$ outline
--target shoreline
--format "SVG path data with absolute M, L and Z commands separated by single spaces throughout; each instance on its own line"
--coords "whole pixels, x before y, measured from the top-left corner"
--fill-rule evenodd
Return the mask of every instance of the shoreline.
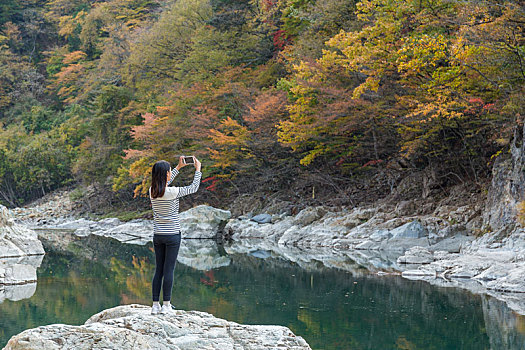
M 219 226 L 224 226 L 219 239 L 231 240 L 236 252 L 247 252 L 257 250 L 269 252 L 293 261 L 294 256 L 306 255 L 328 266 L 333 266 L 331 259 L 339 261 L 350 259 L 366 267 L 372 274 L 398 274 L 409 280 L 423 280 L 433 285 L 462 288 L 477 294 L 486 294 L 503 301 L 515 312 L 525 316 L 525 284 L 519 277 L 525 275 L 525 230 L 519 227 L 504 234 L 498 231 L 487 233 L 479 237 L 469 235 L 464 231 L 454 231 L 454 226 L 433 216 L 392 217 L 377 209 L 367 208 L 356 208 L 333 212 L 321 207 L 308 207 L 294 216 L 286 215 L 270 215 L 266 218 L 272 222 L 258 223 L 248 216 L 227 219 L 224 225 L 225 211 L 207 206 L 198 206 L 181 213 L 181 220 L 187 232 L 201 229 L 201 236 L 183 234 L 184 238 L 210 239 L 215 237 Z M 86 236 L 92 234 L 115 238 L 123 243 L 144 244 L 151 239 L 151 220 L 139 219 L 123 222 L 115 218 L 108 218 L 97 221 L 70 217 L 54 218 L 44 224 L 32 218 L 33 228 L 38 231 L 58 230 L 79 236 Z M 204 228 L 197 223 L 200 217 L 216 217 Z M 23 225 L 31 223 L 16 217 Z

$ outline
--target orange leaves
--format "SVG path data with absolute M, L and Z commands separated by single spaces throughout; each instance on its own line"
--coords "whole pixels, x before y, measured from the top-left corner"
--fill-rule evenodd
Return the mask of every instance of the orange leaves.
M 86 57 L 85 53 L 81 51 L 75 51 L 65 55 L 62 61 L 64 65 L 54 77 L 55 81 L 51 83 L 50 87 L 58 90 L 57 94 L 64 99 L 65 102 L 70 103 L 74 101 L 80 91 L 81 91 L 83 79 L 87 72 L 84 61 Z
M 223 131 L 212 129 L 208 130 L 212 133 L 212 138 L 216 144 L 223 145 L 238 145 L 240 146 L 245 144 L 247 139 L 248 132 L 247 128 L 241 125 L 235 120 L 228 116 L 227 118 L 222 120 L 219 127 Z
M 59 87 L 57 94 L 65 99 L 65 102 L 72 102 L 75 96 L 75 93 L 79 90 L 79 86 L 75 84 L 83 74 L 85 72 L 85 68 L 80 64 L 74 64 L 63 68 L 56 76 L 57 80 L 53 86 Z
M 228 116 L 228 117 L 220 122 L 218 129 L 210 129 L 211 137 L 212 140 L 219 150 L 209 149 L 212 159 L 216 160 L 215 167 L 226 168 L 234 165 L 237 160 L 251 157 L 247 144 L 249 139 L 249 132 L 247 127 L 241 125 L 235 120 Z
M 275 133 L 275 123 L 277 122 L 285 116 L 287 109 L 287 104 L 286 93 L 282 91 L 272 90 L 267 90 L 259 94 L 252 106 L 249 106 L 249 113 L 244 118 L 244 119 L 253 131 L 257 133 Z
M 215 162 L 212 166 L 223 170 L 226 175 L 217 175 L 221 177 L 230 177 L 237 176 L 243 172 L 248 172 L 252 171 L 262 164 L 274 161 L 279 151 L 279 146 L 276 136 L 276 123 L 287 115 L 287 98 L 285 92 L 273 89 L 258 93 L 254 100 L 245 102 L 241 109 L 245 111 L 242 118 L 233 118 L 229 116 L 219 121 L 217 126 L 208 130 L 211 141 L 211 146 L 207 148 L 211 159 Z
M 68 65 L 76 63 L 78 63 L 81 61 L 86 59 L 87 55 L 82 51 L 77 50 L 79 51 L 74 51 L 66 55 L 63 60 L 63 64 Z
M 146 113 L 142 115 L 143 119 L 143 124 L 131 128 L 131 135 L 135 140 L 146 141 L 151 137 L 154 132 L 156 127 L 160 125 L 163 121 L 167 119 L 167 117 L 161 118 L 156 116 L 152 113 Z

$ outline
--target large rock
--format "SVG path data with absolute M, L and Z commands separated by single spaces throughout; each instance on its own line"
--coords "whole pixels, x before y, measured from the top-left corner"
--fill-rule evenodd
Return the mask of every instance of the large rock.
M 308 207 L 302 210 L 296 215 L 295 220 L 294 220 L 297 225 L 302 226 L 310 225 L 313 222 L 321 218 L 326 212 L 326 210 L 321 206 L 317 207 Z
M 103 311 L 91 317 L 81 326 L 75 326 L 60 324 L 56 324 L 30 329 L 12 337 L 7 344 L 5 349 L 127 349 L 218 349 L 222 350 L 233 349 L 311 349 L 303 338 L 295 335 L 286 327 L 276 326 L 244 325 L 218 318 L 204 312 L 175 310 L 172 315 L 151 315 L 149 306 L 133 304 L 117 307 Z
M 214 238 L 217 234 L 224 226 L 231 217 L 231 212 L 227 210 L 223 210 L 206 205 L 200 205 L 181 213 L 180 215 L 183 237 L 188 238 Z
M 45 253 L 42 245 L 37 236 L 36 232 L 20 224 L 14 222 L 14 220 L 10 217 L 8 209 L 4 206 L 0 205 L 0 258 L 17 257 L 32 255 L 40 255 Z
M 6 299 L 15 301 L 31 297 L 36 290 L 37 270 L 41 263 L 45 252 L 41 243 L 38 239 L 36 232 L 22 225 L 15 223 L 11 217 L 6 207 L 0 205 L 0 304 Z
M 421 223 L 416 220 L 405 224 L 390 231 L 393 238 L 422 238 L 428 235 L 428 232 L 425 227 L 421 225 Z
M 252 217 L 251 220 L 261 224 L 267 223 L 271 223 L 272 221 L 272 217 L 271 215 L 266 213 L 261 213 L 263 214 L 259 214 Z

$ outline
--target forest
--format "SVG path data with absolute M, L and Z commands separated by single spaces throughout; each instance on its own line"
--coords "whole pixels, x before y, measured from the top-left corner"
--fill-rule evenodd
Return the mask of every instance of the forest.
M 196 155 L 204 165 L 200 196 L 220 208 L 233 198 L 252 193 L 331 205 L 353 205 L 383 197 L 410 174 L 421 174 L 426 186 L 420 196 L 463 183 L 482 188 L 489 181 L 494 160 L 507 155 L 516 127 L 523 125 L 525 102 L 525 7 L 521 1 L 387 0 L 3 0 L 0 5 L 0 202 L 9 207 L 21 206 L 58 188 L 91 184 L 106 194 L 132 200 L 146 197 L 152 164 L 162 158 L 176 165 L 178 155 Z

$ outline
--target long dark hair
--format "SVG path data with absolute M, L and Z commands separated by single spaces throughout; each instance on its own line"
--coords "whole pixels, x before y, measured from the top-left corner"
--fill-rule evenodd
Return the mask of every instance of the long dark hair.
M 170 169 L 170 164 L 164 160 L 160 160 L 153 165 L 152 170 L 152 177 L 151 194 L 152 198 L 162 197 L 164 194 L 167 182 L 167 174 Z

